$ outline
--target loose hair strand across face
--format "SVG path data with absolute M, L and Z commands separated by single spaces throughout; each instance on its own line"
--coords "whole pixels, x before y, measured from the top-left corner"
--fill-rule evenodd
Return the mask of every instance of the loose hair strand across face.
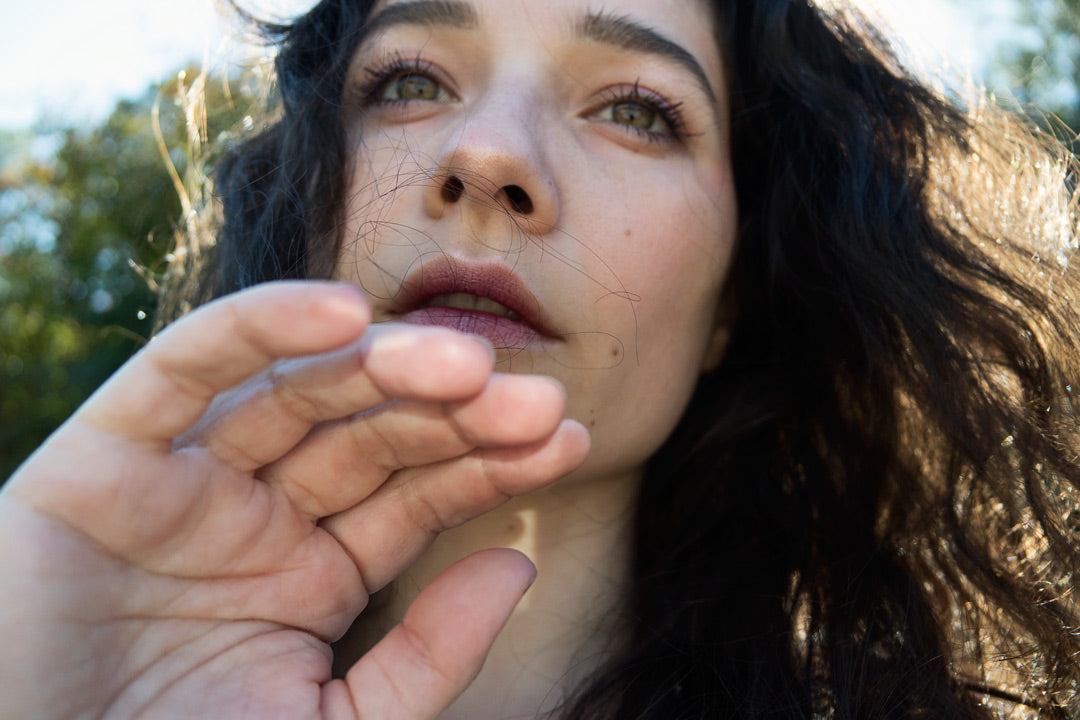
M 736 259 L 723 299 L 732 323 L 729 345 L 718 368 L 701 379 L 688 411 L 647 470 L 637 511 L 633 591 L 626 608 L 629 641 L 563 708 L 566 718 L 988 718 L 1019 707 L 1043 718 L 1071 718 L 1080 712 L 1080 618 L 1070 592 L 1079 561 L 1080 447 L 1076 394 L 1080 389 L 1076 164 L 1060 144 L 987 103 L 963 104 L 928 87 L 904 69 L 881 36 L 855 13 L 799 0 L 718 0 L 710 3 L 731 91 L 733 154 L 740 226 Z M 224 222 L 197 301 L 276 278 L 330 276 L 340 246 L 348 164 L 341 112 L 345 74 L 372 3 L 325 0 L 293 24 L 263 26 L 282 45 L 276 67 L 281 117 L 233 151 L 217 170 Z

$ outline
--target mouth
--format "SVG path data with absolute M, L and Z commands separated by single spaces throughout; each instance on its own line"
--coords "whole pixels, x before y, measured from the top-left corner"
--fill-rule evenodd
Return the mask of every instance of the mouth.
M 441 326 L 484 337 L 497 349 L 522 349 L 538 341 L 557 338 L 536 298 L 516 274 L 504 265 L 497 263 L 471 264 L 443 255 L 408 274 L 402 284 L 402 290 L 394 302 L 390 312 L 398 320 L 416 324 Z
M 473 312 L 486 313 L 517 322 L 522 322 L 521 315 L 502 304 L 489 298 L 461 292 L 443 294 L 432 297 L 425 301 L 423 308 L 445 308 Z

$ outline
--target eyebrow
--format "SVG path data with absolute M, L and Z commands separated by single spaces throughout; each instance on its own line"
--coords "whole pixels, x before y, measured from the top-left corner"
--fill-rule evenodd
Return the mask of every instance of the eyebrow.
M 675 63 L 694 75 L 712 103 L 716 103 L 716 98 L 705 71 L 693 55 L 686 49 L 657 32 L 626 17 L 601 13 L 586 15 L 577 25 L 576 32 L 579 37 L 599 43 L 610 45 L 627 50 L 659 56 Z
M 363 28 L 363 32 L 369 35 L 392 26 L 405 25 L 428 27 L 447 27 L 457 29 L 473 29 L 479 25 L 478 15 L 472 5 L 456 0 L 412 0 L 408 2 L 397 3 L 389 6 L 370 19 Z
M 576 24 L 575 33 L 580 38 L 626 50 L 662 57 L 682 67 L 695 77 L 711 102 L 716 103 L 716 97 L 704 69 L 689 51 L 655 31 L 627 17 L 603 13 L 589 13 Z M 479 24 L 479 18 L 474 6 L 460 0 L 411 0 L 389 6 L 370 19 L 363 31 L 368 36 L 392 26 L 405 25 L 428 27 L 447 27 L 455 29 L 475 29 Z

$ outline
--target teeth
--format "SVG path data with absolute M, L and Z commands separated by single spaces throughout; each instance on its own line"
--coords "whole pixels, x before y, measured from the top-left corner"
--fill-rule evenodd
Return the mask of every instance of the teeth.
M 465 293 L 455 293 L 434 296 L 425 303 L 425 307 L 441 307 L 472 311 L 484 312 L 515 321 L 522 320 L 519 315 L 503 305 L 488 298 Z

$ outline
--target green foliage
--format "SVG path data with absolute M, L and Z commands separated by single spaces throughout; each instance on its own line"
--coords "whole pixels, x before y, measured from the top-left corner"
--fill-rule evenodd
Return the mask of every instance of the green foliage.
M 39 131 L 35 137 L 7 135 L 0 139 L 0 253 L 0 482 L 107 377 L 145 342 L 150 333 L 155 307 L 155 279 L 164 269 L 182 211 L 179 179 L 202 172 L 192 153 L 202 132 L 215 136 L 234 126 L 244 113 L 226 95 L 231 91 L 221 82 L 207 83 L 208 104 L 220 110 L 204 120 L 184 78 L 199 76 L 188 71 L 163 88 L 151 88 L 141 99 L 119 102 L 107 120 L 97 127 Z M 32 147 L 43 143 L 57 148 L 46 159 L 33 157 Z M 159 139 L 153 121 L 155 101 L 160 103 Z M 162 155 L 165 146 L 176 176 Z
M 1016 0 L 1018 7 L 1018 25 L 1003 44 L 994 68 L 1000 84 L 1007 86 L 1015 98 L 1039 120 L 1048 115 L 1053 118 L 1054 130 L 1066 140 L 1072 140 L 1080 126 L 1080 0 Z

